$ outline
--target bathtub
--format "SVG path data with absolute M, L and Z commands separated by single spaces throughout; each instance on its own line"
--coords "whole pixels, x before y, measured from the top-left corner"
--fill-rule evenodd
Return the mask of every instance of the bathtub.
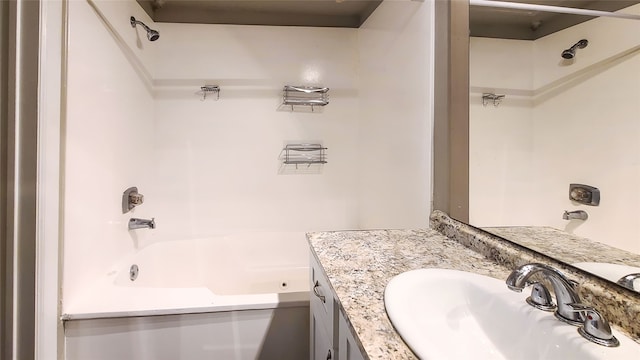
M 228 236 L 160 242 L 153 244 L 127 256 L 111 271 L 88 288 L 84 296 L 68 304 L 62 317 L 65 329 L 65 359 L 300 359 L 308 357 L 309 328 L 309 281 L 308 246 L 303 233 L 251 233 Z

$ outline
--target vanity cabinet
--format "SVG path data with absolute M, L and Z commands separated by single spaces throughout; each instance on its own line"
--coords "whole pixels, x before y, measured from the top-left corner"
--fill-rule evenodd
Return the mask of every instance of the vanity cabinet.
M 348 327 L 346 320 L 342 314 L 340 314 L 339 319 L 339 337 L 338 344 L 339 354 L 338 358 L 341 360 L 365 360 L 351 332 Z
M 329 281 L 317 259 L 312 253 L 310 261 L 310 278 L 312 290 L 310 297 L 310 359 L 315 360 L 365 360 L 355 340 L 348 327 L 346 320 L 339 310 L 339 306 L 335 295 L 331 289 Z
M 333 293 L 330 289 L 329 282 L 316 258 L 312 253 L 310 263 L 310 279 L 311 283 L 310 306 L 310 348 L 312 360 L 336 360 L 338 357 L 337 351 L 338 339 L 338 307 Z

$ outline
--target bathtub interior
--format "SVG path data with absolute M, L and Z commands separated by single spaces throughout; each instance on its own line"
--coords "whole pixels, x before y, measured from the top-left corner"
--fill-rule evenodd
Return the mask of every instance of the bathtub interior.
M 233 295 L 308 291 L 308 247 L 303 233 L 247 233 L 226 236 L 162 242 L 151 245 L 143 249 L 130 260 L 131 264 L 123 264 L 115 281 L 115 286 L 161 288 L 187 288 L 204 287 L 210 289 L 215 295 Z M 130 280 L 129 268 L 134 264 L 139 268 L 135 281 Z
M 84 296 L 65 302 L 63 319 L 85 319 L 124 316 L 141 316 L 271 308 L 293 306 L 308 303 L 309 289 L 308 277 L 309 267 L 309 248 L 304 233 L 246 233 L 215 237 L 169 241 L 152 244 L 123 259 L 105 276 L 88 286 Z M 130 280 L 129 268 L 134 264 L 138 266 L 138 274 L 135 281 Z

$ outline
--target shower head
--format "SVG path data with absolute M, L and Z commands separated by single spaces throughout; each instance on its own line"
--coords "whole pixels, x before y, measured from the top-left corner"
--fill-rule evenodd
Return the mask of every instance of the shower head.
M 581 49 L 585 48 L 588 44 L 588 40 L 584 39 L 582 39 L 568 49 L 563 50 L 563 51 L 561 55 L 564 59 L 573 59 L 575 56 L 575 52 L 577 48 Z
M 149 41 L 155 41 L 160 37 L 159 32 L 150 28 L 142 22 L 135 19 L 135 17 L 131 16 L 130 18 L 130 22 L 131 26 L 135 28 L 137 24 L 141 25 L 146 31 L 147 33 L 147 37 Z

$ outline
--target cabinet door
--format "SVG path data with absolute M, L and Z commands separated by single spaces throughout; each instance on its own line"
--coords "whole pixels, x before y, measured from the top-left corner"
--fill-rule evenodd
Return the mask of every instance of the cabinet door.
M 327 333 L 331 336 L 335 333 L 334 329 L 337 329 L 337 307 L 336 309 L 333 293 L 329 285 L 329 281 L 325 275 L 321 266 L 315 257 L 311 254 L 310 281 L 311 290 L 310 299 L 310 306 L 316 306 L 323 315 L 322 320 L 325 324 Z M 337 340 L 337 338 L 331 337 L 331 341 Z
M 340 312 L 338 323 L 339 321 L 339 337 L 338 342 L 339 356 L 340 360 L 364 360 L 364 356 L 362 354 L 357 342 L 354 338 L 343 314 Z
M 317 307 L 315 312 L 312 306 L 311 313 L 311 342 L 310 347 L 312 360 L 336 360 L 336 355 L 329 337 L 326 333 L 325 325 L 318 317 Z

